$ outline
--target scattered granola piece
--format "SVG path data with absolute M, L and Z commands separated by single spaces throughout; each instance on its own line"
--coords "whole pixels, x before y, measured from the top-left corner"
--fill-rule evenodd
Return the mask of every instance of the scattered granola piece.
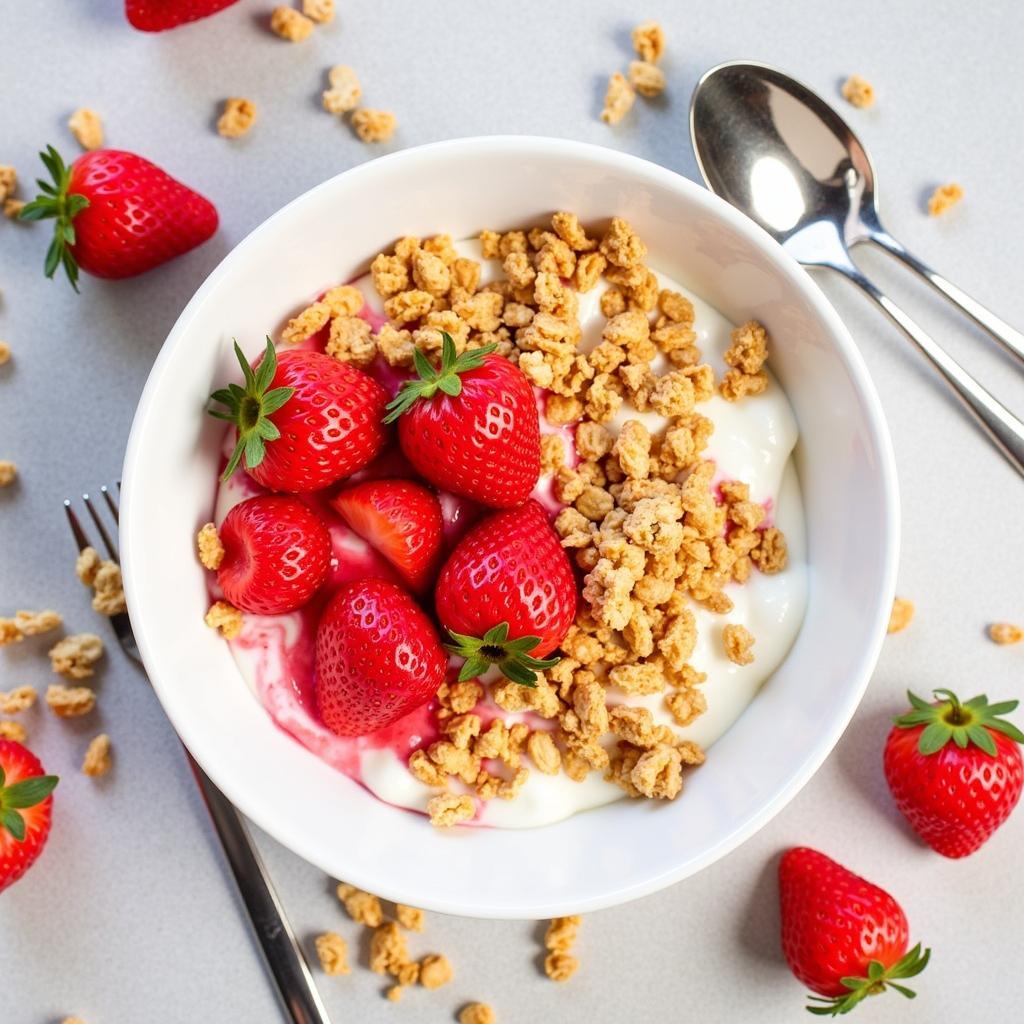
M 331 69 L 328 75 L 331 87 L 322 93 L 322 103 L 325 110 L 332 114 L 341 115 L 353 110 L 357 107 L 362 95 L 362 90 L 357 74 L 353 68 L 343 65 L 337 65 Z
M 561 982 L 569 980 L 575 973 L 580 965 L 577 958 L 567 953 L 559 952 L 551 952 L 544 959 L 544 969 L 546 974 L 552 981 Z
M 296 42 L 302 41 L 309 37 L 314 27 L 314 21 L 296 9 L 282 5 L 274 8 L 271 15 L 270 22 L 271 31 L 287 41 Z
M 635 50 L 642 60 L 654 63 L 658 61 L 664 52 L 665 46 L 664 32 L 659 23 L 653 20 L 648 20 L 636 26 L 632 32 L 632 42 Z
M 427 804 L 427 811 L 432 825 L 441 828 L 449 828 L 463 821 L 470 820 L 474 815 L 475 811 L 472 798 L 465 794 L 461 795 L 450 794 L 446 793 L 432 797 Z
M 396 984 L 391 986 L 386 990 L 385 995 L 388 1000 L 392 1002 L 399 1002 L 404 994 L 405 986 Z
M 120 567 L 114 561 L 104 560 L 96 572 L 93 583 L 94 593 L 92 604 L 93 610 L 103 615 L 112 616 L 123 612 L 127 609 Z
M 425 915 L 423 910 L 413 907 L 401 904 L 396 904 L 396 917 L 400 925 L 409 930 L 417 932 L 423 932 L 425 923 Z
M 872 106 L 875 101 L 875 89 L 869 81 L 857 74 L 852 74 L 846 79 L 841 88 L 842 97 L 857 108 L 866 108 Z
M 458 1019 L 459 1024 L 496 1024 L 497 1019 L 494 1011 L 489 1005 L 484 1003 L 475 1002 L 467 1005 L 460 1011 Z
M 0 341 L 0 366 L 5 364 L 11 359 L 11 350 L 9 344 L 4 341 Z
M 81 1018 L 75 1017 L 67 1017 L 62 1020 L 60 1024 L 86 1024 Z
M 19 610 L 12 619 L 0 618 L 0 647 L 13 643 L 19 643 L 27 636 L 37 635 L 52 631 L 62 625 L 62 618 L 58 613 L 48 610 L 38 612 Z
M 68 122 L 68 126 L 78 143 L 86 150 L 95 150 L 102 147 L 104 140 L 104 134 L 102 122 L 98 114 L 89 108 L 79 108 L 73 113 Z
M 331 22 L 335 15 L 335 0 L 302 0 L 302 11 L 309 18 L 318 23 L 325 24 Z
M 210 608 L 204 618 L 205 624 L 211 628 L 219 630 L 224 639 L 232 639 L 240 633 L 243 623 L 243 614 L 239 609 L 224 600 L 217 600 Z
M 92 777 L 99 777 L 107 774 L 112 766 L 111 749 L 111 742 L 108 734 L 100 734 L 91 741 L 86 751 L 82 766 L 82 772 L 86 775 Z
M 370 969 L 375 973 L 382 974 L 388 973 L 398 977 L 400 971 L 409 961 L 408 951 L 405 937 L 396 923 L 388 921 L 377 927 L 371 939 L 369 962 Z
M 722 639 L 728 659 L 738 665 L 746 665 L 754 662 L 754 656 L 750 649 L 756 640 L 746 627 L 736 624 L 728 624 L 723 628 Z
M 950 183 L 936 187 L 928 201 L 928 213 L 932 216 L 939 216 L 960 202 L 964 195 L 963 187 L 956 183 Z
M 50 709 L 59 717 L 65 718 L 82 716 L 92 711 L 96 703 L 96 694 L 87 687 L 70 687 L 60 684 L 49 685 L 46 695 L 46 702 Z
M 347 960 L 348 948 L 346 940 L 335 932 L 327 932 L 315 937 L 315 945 L 317 956 L 324 973 L 331 976 L 348 975 L 351 970 Z
M 24 685 L 6 692 L 0 691 L 0 713 L 7 714 L 18 714 L 33 707 L 37 699 L 37 692 L 32 686 Z
M 347 913 L 357 923 L 373 928 L 379 927 L 383 922 L 383 912 L 379 898 L 346 883 L 342 882 L 338 884 L 336 891 L 337 897 L 343 904 Z
M 14 195 L 17 188 L 17 174 L 15 168 L 10 165 L 0 165 L 0 202 Z
M 5 487 L 11 485 L 17 477 L 17 468 L 14 462 L 7 460 L 0 460 L 0 487 Z
M 0 739 L 8 740 L 20 743 L 25 743 L 27 736 L 26 729 L 19 723 L 14 721 L 4 720 L 0 720 Z
M 908 626 L 912 619 L 915 611 L 914 603 L 908 599 L 902 598 L 897 596 L 893 602 L 887 629 L 888 634 L 899 632 Z
M 225 554 L 225 550 L 220 540 L 216 526 L 213 522 L 207 522 L 197 533 L 197 545 L 199 560 L 204 567 L 215 572 L 219 568 Z M 79 559 L 79 563 L 86 553 L 84 551 Z M 79 572 L 79 578 L 87 582 L 83 577 Z M 86 551 L 93 551 L 89 547 Z
M 256 119 L 256 107 L 254 103 L 246 98 L 236 97 L 231 97 L 225 100 L 223 111 L 217 122 L 217 131 L 222 137 L 234 139 L 243 136 L 250 130 Z
M 25 201 L 14 198 L 8 198 L 3 201 L 3 213 L 8 219 L 15 220 L 19 219 L 22 210 L 26 205 Z
M 621 73 L 616 72 L 610 77 L 605 96 L 603 108 L 600 115 L 602 121 L 610 125 L 615 125 L 622 121 L 635 102 L 635 93 L 633 88 Z
M 84 633 L 70 635 L 59 641 L 49 652 L 53 672 L 71 679 L 82 679 L 90 677 L 94 674 L 93 666 L 103 654 L 103 644 L 101 639 L 93 634 Z
M 448 958 L 440 954 L 432 954 L 424 957 L 420 963 L 419 982 L 424 988 L 431 989 L 439 988 L 452 980 L 454 973 L 453 968 Z
M 1024 640 L 1024 629 L 1014 624 L 1002 622 L 1004 623 L 992 623 L 988 628 L 988 635 L 993 642 L 999 645 L 1015 644 Z
M 359 108 L 352 115 L 352 126 L 361 141 L 369 143 L 384 142 L 390 139 L 393 135 L 397 125 L 397 120 L 394 114 L 388 111 Z
M 659 95 L 664 89 L 666 85 L 666 79 L 663 71 L 654 64 L 647 61 L 632 61 L 629 66 L 629 81 L 636 92 L 645 97 L 650 98 Z
M 92 587 L 98 570 L 102 561 L 97 551 L 90 546 L 86 546 L 79 554 L 76 560 L 75 571 L 78 578 L 85 586 Z
M 575 942 L 582 919 L 579 915 L 571 915 L 552 919 L 549 923 L 545 936 L 545 946 L 548 950 L 563 952 L 568 951 Z
M 281 341 L 286 344 L 294 344 L 304 341 L 322 329 L 327 324 L 331 314 L 330 308 L 324 301 L 317 301 L 304 309 L 289 321 L 281 333 Z

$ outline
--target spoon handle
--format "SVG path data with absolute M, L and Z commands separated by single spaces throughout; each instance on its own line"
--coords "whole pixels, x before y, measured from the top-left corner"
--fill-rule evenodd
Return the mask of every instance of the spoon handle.
M 894 323 L 898 325 L 945 379 L 992 441 L 1019 473 L 1024 476 L 1024 424 L 973 378 L 920 327 L 858 270 L 851 265 L 850 267 L 835 266 L 868 295 Z
M 885 231 L 871 233 L 871 240 L 900 260 L 919 275 L 986 331 L 1008 351 L 1024 363 L 1024 335 L 1008 324 L 951 282 L 940 275 L 908 251 L 894 238 Z

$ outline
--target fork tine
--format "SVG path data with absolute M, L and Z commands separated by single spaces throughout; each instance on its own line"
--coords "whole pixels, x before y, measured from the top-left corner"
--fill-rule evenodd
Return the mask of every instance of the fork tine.
M 64 499 L 64 505 L 65 513 L 67 518 L 76 543 L 80 551 L 91 545 L 87 537 L 82 529 L 77 516 L 74 510 L 70 499 Z
M 105 485 L 101 487 L 101 493 L 114 520 L 115 524 L 119 524 L 119 510 L 116 500 L 111 494 L 109 489 Z
M 93 521 L 100 535 L 109 557 L 115 561 L 119 561 L 119 557 L 116 545 L 111 539 L 109 534 L 98 511 L 91 500 L 88 494 L 83 494 L 83 502 Z

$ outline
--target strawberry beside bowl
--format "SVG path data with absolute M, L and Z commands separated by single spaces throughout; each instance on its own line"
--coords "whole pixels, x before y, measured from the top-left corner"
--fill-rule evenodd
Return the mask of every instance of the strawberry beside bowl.
M 728 853 L 776 815 L 810 778 L 837 741 L 862 696 L 879 651 L 892 602 L 898 543 L 898 503 L 891 447 L 879 403 L 860 356 L 835 312 L 802 269 L 755 225 L 709 192 L 656 165 L 604 148 L 542 138 L 502 137 L 450 141 L 396 154 L 346 172 L 306 193 L 255 230 L 214 271 L 179 318 L 154 367 L 136 413 L 125 461 L 121 531 L 126 593 L 139 645 L 157 693 L 176 729 L 202 767 L 243 812 L 282 843 L 337 878 L 406 904 L 477 917 L 538 918 L 594 910 L 642 896 L 688 876 Z M 711 748 L 706 764 L 689 775 L 681 798 L 659 806 L 623 800 L 535 829 L 462 828 L 439 833 L 421 816 L 383 803 L 279 730 L 243 679 L 225 642 L 202 622 L 208 599 L 205 575 L 194 554 L 195 530 L 211 516 L 223 435 L 222 425 L 201 414 L 211 390 L 236 372 L 233 337 L 251 360 L 303 298 L 363 273 L 370 257 L 398 237 L 448 231 L 457 239 L 493 228 L 543 221 L 566 208 L 593 222 L 626 217 L 651 248 L 650 261 L 693 289 L 735 323 L 757 318 L 777 340 L 771 363 L 794 408 L 801 432 L 796 457 L 806 518 L 810 589 L 805 622 L 789 654 L 737 721 Z

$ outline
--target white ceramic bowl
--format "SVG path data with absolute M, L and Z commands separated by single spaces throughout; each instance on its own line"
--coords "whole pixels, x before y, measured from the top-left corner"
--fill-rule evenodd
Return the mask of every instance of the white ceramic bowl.
M 832 308 L 804 271 L 754 224 L 704 189 L 658 166 L 612 150 L 560 140 L 523 137 L 489 137 L 440 143 L 391 155 L 341 174 L 298 198 L 247 236 L 210 276 L 181 315 L 154 365 L 133 423 L 123 475 L 121 541 L 129 609 L 146 668 L 174 727 L 203 768 L 241 810 L 276 839 L 330 874 L 386 897 L 436 911 L 500 918 L 537 918 L 598 909 L 642 896 L 694 873 L 732 850 L 777 814 L 819 768 L 851 718 L 876 662 L 893 594 L 898 544 L 897 490 L 890 441 L 874 388 L 854 344 Z M 279 730 L 242 680 L 226 644 L 202 623 L 207 601 L 204 574 L 194 555 L 194 532 L 211 514 L 222 425 L 202 412 L 211 389 L 237 373 L 230 340 L 236 336 L 250 357 L 293 309 L 319 290 L 364 272 L 369 258 L 401 236 L 449 232 L 455 237 L 542 221 L 561 208 L 596 222 L 617 214 L 631 221 L 650 248 L 650 262 L 705 298 L 736 323 L 757 317 L 776 339 L 771 362 L 795 409 L 802 433 L 797 455 L 807 521 L 811 587 L 806 621 L 789 656 L 671 805 L 623 800 L 550 826 L 524 830 L 465 829 L 439 833 L 421 816 L 383 804 Z

